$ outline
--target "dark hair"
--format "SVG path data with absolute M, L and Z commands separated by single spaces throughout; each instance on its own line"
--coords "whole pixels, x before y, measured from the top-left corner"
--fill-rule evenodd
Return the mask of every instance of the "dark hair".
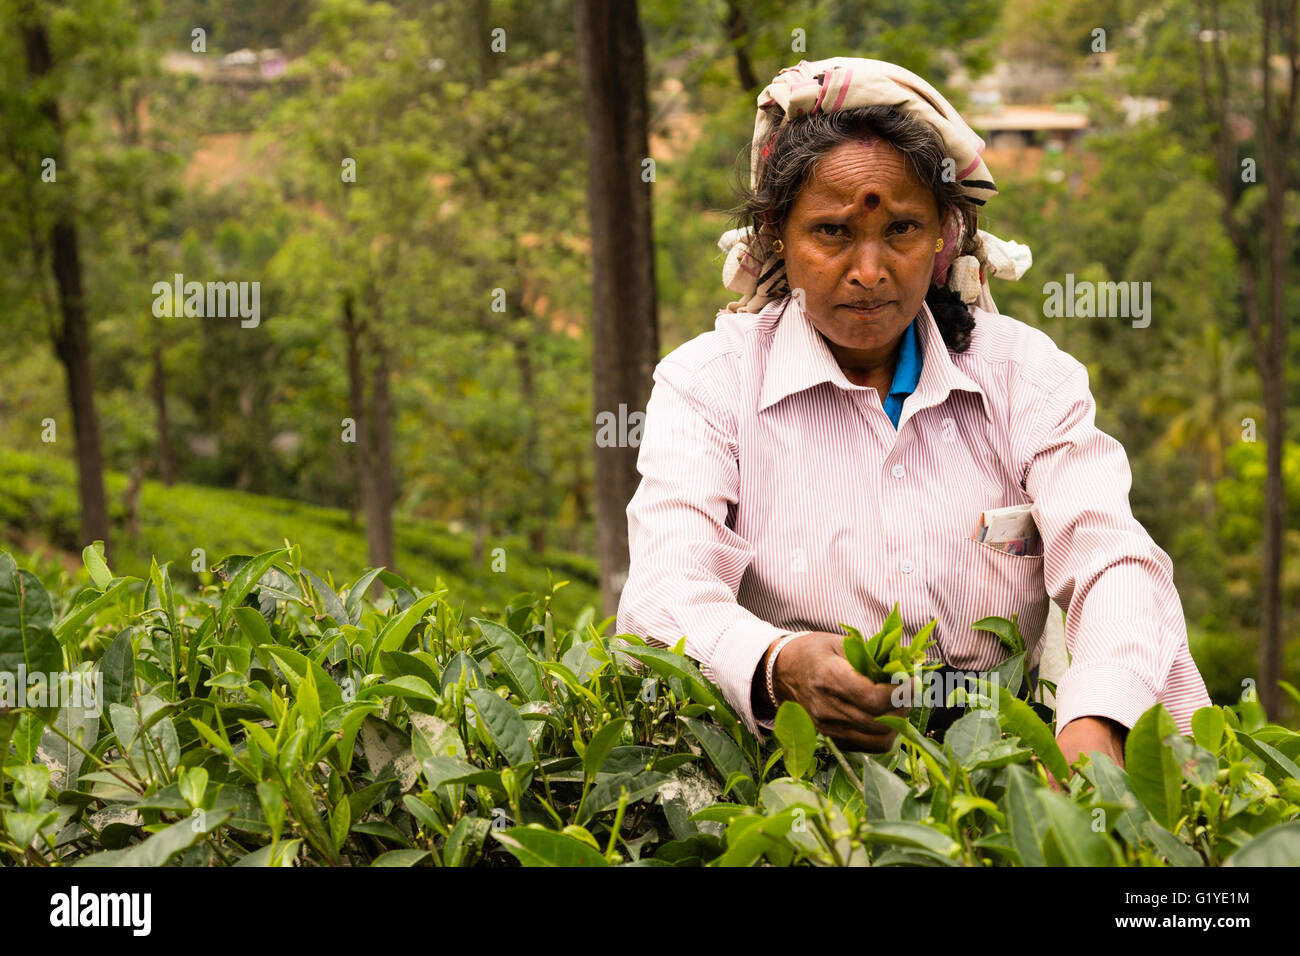
M 954 208 L 964 224 L 960 247 L 952 256 L 976 253 L 978 221 L 976 207 L 954 178 L 944 178 L 946 152 L 940 135 L 930 124 L 888 106 L 869 106 L 800 117 L 781 125 L 755 161 L 759 164 L 756 190 L 742 187 L 743 202 L 732 212 L 738 225 L 748 227 L 757 235 L 785 225 L 796 197 L 822 158 L 836 145 L 876 136 L 901 152 L 919 179 L 932 189 L 941 223 Z M 947 347 L 956 353 L 967 350 L 975 321 L 966 305 L 955 292 L 932 282 L 926 298 Z

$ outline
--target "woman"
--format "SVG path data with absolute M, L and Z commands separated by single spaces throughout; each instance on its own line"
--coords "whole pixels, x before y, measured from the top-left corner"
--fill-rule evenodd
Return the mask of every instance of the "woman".
M 787 68 L 760 94 L 742 228 L 723 236 L 725 283 L 742 297 L 718 314 L 716 328 L 675 349 L 657 365 L 638 462 L 643 479 L 628 507 L 631 565 L 619 606 L 618 630 L 671 646 L 680 639 L 752 731 L 768 727 L 780 701 L 798 700 L 823 732 L 856 750 L 886 751 L 894 734 L 874 718 L 904 712 L 891 702 L 893 686 L 869 682 L 843 659 L 841 621 L 872 634 L 897 601 L 907 639 L 936 616 L 935 637 L 942 660 L 953 668 L 985 671 L 1007 655 L 993 635 L 969 626 L 984 615 L 1017 616 L 1035 662 L 1050 597 L 1065 609 L 1070 668 L 1056 690 L 1058 741 L 1070 763 L 1082 752 L 1103 751 L 1122 765 L 1124 736 L 1140 714 L 1161 700 L 1185 733 L 1194 710 L 1211 702 L 1190 653 L 1170 560 L 1131 515 L 1127 494 L 1132 479 L 1123 446 L 1096 428 L 1086 368 L 1035 328 L 997 312 L 984 280 L 991 274 L 1017 279 L 1028 265 L 1028 249 L 977 230 L 977 211 L 997 191 L 981 156 L 985 144 L 931 85 L 893 63 L 836 57 Z M 1020 504 L 1022 530 L 1000 546 L 978 533 L 984 512 Z

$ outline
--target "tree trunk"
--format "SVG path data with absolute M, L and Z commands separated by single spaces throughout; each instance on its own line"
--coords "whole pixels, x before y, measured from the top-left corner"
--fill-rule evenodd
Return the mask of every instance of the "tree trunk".
M 494 75 L 496 54 L 491 49 L 491 31 L 502 24 L 492 22 L 490 0 L 473 0 L 471 17 L 474 28 L 475 47 L 478 52 L 477 65 L 479 84 L 485 84 Z M 507 37 L 507 50 L 509 48 Z
M 375 356 L 372 387 L 371 451 L 375 465 L 376 506 L 374 539 L 378 550 L 373 562 L 395 570 L 395 547 L 392 514 L 395 497 L 395 483 L 393 469 L 391 424 L 392 414 L 390 391 L 390 350 L 383 340 L 377 313 L 372 330 L 372 350 Z
M 635 0 L 576 0 L 574 7 L 576 43 L 588 123 L 588 197 L 593 267 L 593 304 L 592 315 L 594 403 L 597 414 L 605 410 L 617 415 L 621 403 L 630 412 L 646 408 L 659 349 L 649 182 L 643 181 L 643 161 L 649 157 L 644 48 Z M 597 547 L 605 615 L 615 613 L 629 564 L 626 507 L 637 486 L 636 447 L 595 447 Z
M 1266 393 L 1267 476 L 1265 485 L 1263 629 L 1261 653 L 1260 701 L 1266 713 L 1274 720 L 1280 717 L 1283 652 L 1281 628 L 1281 586 L 1284 559 L 1285 493 L 1282 470 L 1285 429 L 1289 319 L 1285 312 L 1283 295 L 1291 242 L 1286 220 L 1286 197 L 1292 189 L 1291 154 L 1300 63 L 1297 59 L 1297 27 L 1293 2 L 1286 4 L 1291 16 L 1282 17 L 1276 3 L 1262 2 L 1263 40 L 1261 55 L 1263 95 L 1261 132 L 1263 177 L 1269 201 L 1264 204 L 1269 344 L 1264 358 L 1271 387 Z M 1274 117 L 1271 43 L 1275 34 L 1288 56 L 1289 94 Z
M 384 548 L 377 534 L 381 525 L 378 482 L 370 435 L 370 421 L 367 409 L 365 378 L 363 371 L 362 340 L 363 329 L 357 319 L 353 294 L 349 291 L 343 295 L 342 310 L 342 322 L 345 340 L 350 412 L 354 423 L 354 458 L 357 492 L 365 524 L 369 562 L 372 567 L 389 566 L 383 561 Z
M 55 334 L 54 349 L 65 370 L 67 394 L 73 418 L 81 511 L 81 543 L 103 540 L 107 558 L 110 550 L 108 513 L 103 482 L 103 465 L 92 375 L 90 331 L 84 299 L 78 237 L 70 203 L 64 204 L 50 230 L 51 261 L 63 321 Z M 21 3 L 19 10 L 27 72 L 38 88 L 53 66 L 47 29 L 30 2 Z M 56 169 L 62 166 L 62 128 L 57 98 L 50 92 L 40 101 L 39 109 L 50 125 Z
M 152 383 L 152 393 L 156 411 L 158 438 L 158 462 L 162 481 L 167 486 L 171 486 L 175 479 L 175 470 L 169 424 L 166 389 L 166 378 L 160 330 L 155 329 L 152 347 L 153 368 Z
M 487 485 L 487 475 L 479 473 L 477 485 L 478 490 L 474 521 L 474 532 L 472 558 L 472 566 L 476 568 L 483 568 L 483 563 L 485 543 L 488 532 L 485 497 L 483 490 Z
M 579 461 L 575 459 L 574 466 L 572 492 L 574 504 L 574 521 L 569 535 L 568 550 L 576 552 L 580 550 L 580 546 L 583 524 L 587 508 L 586 485 L 585 478 Z
M 526 518 L 527 534 L 530 550 L 539 558 L 546 545 L 546 508 L 549 497 L 545 492 L 549 479 L 540 466 L 539 407 L 532 353 L 538 338 L 542 333 L 530 311 L 528 333 L 511 333 L 510 337 L 515 356 L 516 368 L 519 375 L 524 406 L 527 410 L 526 432 L 524 438 L 524 465 L 536 493 L 533 499 L 537 504 Z M 522 305 L 523 295 L 517 299 Z
M 749 28 L 746 13 L 739 0 L 727 0 L 727 13 L 724 26 L 734 54 L 739 82 L 746 92 L 757 91 L 762 85 L 754 71 L 749 53 Z

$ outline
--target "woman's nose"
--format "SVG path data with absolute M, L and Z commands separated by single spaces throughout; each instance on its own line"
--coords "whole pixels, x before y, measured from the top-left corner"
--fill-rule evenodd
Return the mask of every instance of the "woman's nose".
M 847 277 L 850 283 L 856 283 L 869 290 L 880 284 L 887 272 L 885 254 L 881 243 L 873 239 L 863 238 L 856 242 L 852 248 L 849 270 Z

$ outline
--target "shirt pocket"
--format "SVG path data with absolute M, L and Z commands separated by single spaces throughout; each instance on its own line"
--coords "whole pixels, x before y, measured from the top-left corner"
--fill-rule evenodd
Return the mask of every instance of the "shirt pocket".
M 1011 618 L 1013 613 L 1027 649 L 1032 649 L 1040 639 L 1046 622 L 1050 601 L 1044 585 L 1044 555 L 1012 555 L 975 539 L 963 539 L 957 550 L 956 564 L 961 570 L 954 601 L 956 619 L 943 649 L 945 661 L 954 668 L 980 670 L 990 667 L 1010 655 L 992 632 L 971 629 L 972 623 L 988 616 Z

